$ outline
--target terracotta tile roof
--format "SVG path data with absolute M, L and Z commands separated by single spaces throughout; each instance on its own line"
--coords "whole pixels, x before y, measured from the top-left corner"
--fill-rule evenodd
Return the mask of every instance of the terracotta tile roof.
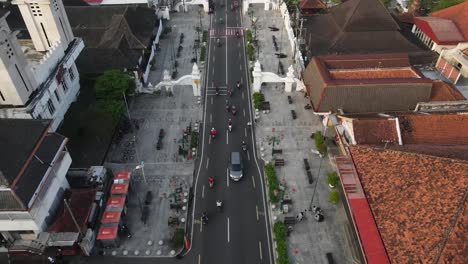
M 452 20 L 443 18 L 435 17 L 415 17 L 414 22 L 417 27 L 432 40 L 437 44 L 448 45 L 456 45 L 457 43 L 464 42 L 465 38 L 456 25 Z
M 468 1 L 464 1 L 466 2 L 462 3 L 431 13 L 430 16 L 435 17 L 437 17 L 449 19 L 454 22 L 466 40 L 468 40 Z
M 452 85 L 439 80 L 435 80 L 433 84 L 431 92 L 431 97 L 430 101 L 455 101 L 466 100 L 466 98 L 462 95 L 458 89 L 452 86 Z
M 437 263 L 442 260 L 460 259 L 456 254 L 460 252 L 465 252 L 465 242 L 458 242 L 467 233 L 463 211 L 468 188 L 468 162 L 397 151 L 380 149 L 362 146 L 351 146 L 350 150 L 351 154 L 381 237 L 391 262 L 396 263 Z
M 468 114 L 464 113 L 434 113 L 432 114 L 413 114 L 399 115 L 400 124 L 400 128 L 403 144 L 443 144 L 468 145 Z
M 407 68 L 396 68 L 374 69 L 367 69 L 345 70 L 332 70 L 329 72 L 332 79 L 384 79 L 407 78 L 422 78 L 414 70 L 409 67 Z
M 395 119 L 383 119 L 356 119 L 352 121 L 353 127 L 353 131 L 356 144 L 383 144 L 386 142 L 393 142 L 398 143 L 398 137 L 397 132 L 396 123 Z
M 468 161 L 468 145 L 439 145 L 419 144 L 397 145 L 392 145 L 388 144 L 385 148 L 400 151 L 424 154 L 426 155 L 442 157 L 446 158 L 464 160 Z M 385 145 L 379 145 L 382 147 Z
M 468 48 L 464 50 L 463 49 L 463 54 L 467 56 L 468 56 Z
M 317 0 L 301 0 L 299 6 L 302 9 L 324 9 L 325 7 L 325 5 L 321 2 L 323 1 Z

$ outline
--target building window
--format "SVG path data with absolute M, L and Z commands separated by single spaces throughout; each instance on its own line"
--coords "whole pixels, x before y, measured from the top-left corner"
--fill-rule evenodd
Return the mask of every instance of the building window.
M 57 88 L 54 92 L 54 94 L 58 103 L 59 101 L 60 103 L 60 99 Z
M 0 98 L 4 101 L 6 101 L 4 96 L 2 92 L 0 90 Z
M 55 111 L 55 107 L 53 103 L 52 99 L 49 99 L 47 102 L 48 109 L 51 115 L 53 115 Z
M 68 89 L 65 79 L 62 83 L 63 91 L 65 95 L 68 90 Z
M 75 77 L 74 74 L 73 68 L 71 68 L 73 67 L 69 68 L 68 73 L 69 71 L 70 80 L 72 80 L 73 81 Z

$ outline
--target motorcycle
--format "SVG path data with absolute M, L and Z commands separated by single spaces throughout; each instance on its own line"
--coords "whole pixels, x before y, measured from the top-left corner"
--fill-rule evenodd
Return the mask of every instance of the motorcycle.
M 208 221 L 208 218 L 206 213 L 203 213 L 201 219 L 203 225 L 206 225 Z
M 218 37 L 217 42 L 217 46 L 220 47 L 221 45 L 220 39 Z
M 216 202 L 217 210 L 218 212 L 222 212 L 222 201 L 218 200 Z
M 217 87 L 215 88 L 216 96 L 220 95 L 219 94 L 219 87 Z
M 231 97 L 233 93 L 231 89 L 228 89 L 228 96 Z
M 240 82 L 238 81 L 236 85 L 239 90 L 240 88 Z
M 228 125 L 228 129 L 230 133 L 232 130 L 232 125 Z
M 232 106 L 231 109 L 231 113 L 235 116 L 237 112 L 237 110 L 235 106 Z
M 236 37 L 239 38 L 240 36 L 239 32 L 237 30 L 236 35 Z
M 215 139 L 216 135 L 216 130 L 212 129 L 210 132 L 212 139 Z
M 212 188 L 213 188 L 214 184 L 214 181 L 209 181 L 209 187 Z
M 247 145 L 246 144 L 242 144 L 242 149 L 245 153 L 247 150 Z

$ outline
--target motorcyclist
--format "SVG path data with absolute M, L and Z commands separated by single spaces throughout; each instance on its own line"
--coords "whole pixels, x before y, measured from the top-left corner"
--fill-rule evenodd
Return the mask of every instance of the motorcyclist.
M 234 105 L 232 106 L 231 107 L 231 113 L 234 115 L 236 115 L 237 111 L 236 107 Z
M 201 217 L 203 222 L 206 223 L 208 221 L 208 217 L 206 212 L 204 212 L 202 213 L 202 217 Z
M 236 85 L 238 89 L 239 87 L 240 89 L 240 81 L 237 81 Z
M 214 138 L 215 137 L 217 133 L 215 129 L 213 127 L 210 132 L 211 136 Z
M 232 129 L 232 123 L 231 119 L 229 119 L 228 124 L 228 130 L 231 131 Z
M 214 178 L 210 176 L 209 178 L 208 176 L 208 180 L 210 187 L 212 187 L 214 183 Z
M 220 40 L 221 39 L 217 38 L 217 45 L 220 46 Z
M 216 87 L 215 90 L 216 91 L 216 95 L 219 95 L 219 89 L 220 91 L 219 87 Z
M 217 200 L 216 203 L 216 204 L 218 211 L 221 211 L 222 207 L 222 201 L 221 200 Z
M 241 147 L 242 145 L 242 149 L 245 150 L 247 149 L 247 145 L 243 140 Z
M 239 37 L 239 31 L 236 31 L 236 37 Z

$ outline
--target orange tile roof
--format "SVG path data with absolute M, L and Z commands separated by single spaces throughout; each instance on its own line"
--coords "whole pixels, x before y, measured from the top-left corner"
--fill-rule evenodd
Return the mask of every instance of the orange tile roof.
M 325 7 L 325 5 L 321 2 L 323 1 L 317 0 L 301 0 L 299 6 L 302 9 L 324 9 Z
M 392 142 L 398 144 L 398 137 L 395 119 L 387 119 L 382 118 L 380 119 L 356 119 L 352 120 L 354 137 L 356 144 L 385 144 L 385 142 Z
M 411 114 L 399 115 L 400 124 L 400 128 L 403 144 L 443 144 L 468 145 L 468 114 L 464 113 L 434 113 L 432 114 Z
M 365 69 L 343 70 L 330 70 L 330 75 L 332 79 L 384 79 L 407 78 L 422 78 L 418 74 L 409 67 L 407 68 L 395 68 L 373 69 Z
M 463 54 L 467 56 L 468 56 L 468 48 L 464 50 L 463 49 Z
M 430 16 L 435 17 L 445 18 L 450 20 L 453 21 L 466 40 L 468 40 L 468 1 L 465 2 L 431 13 L 430 12 Z
M 431 97 L 430 101 L 453 101 L 466 100 L 466 98 L 460 93 L 458 89 L 449 84 L 439 80 L 433 82 L 431 93 Z
M 462 211 L 468 188 L 468 162 L 397 151 L 380 149 L 362 146 L 351 146 L 350 151 L 362 185 L 371 208 L 376 224 L 389 257 L 392 263 L 436 263 L 440 260 L 455 260 L 460 258 L 457 254 L 464 252 L 466 240 L 462 235 L 467 233 L 465 216 Z M 461 238 L 465 242 L 459 242 Z

